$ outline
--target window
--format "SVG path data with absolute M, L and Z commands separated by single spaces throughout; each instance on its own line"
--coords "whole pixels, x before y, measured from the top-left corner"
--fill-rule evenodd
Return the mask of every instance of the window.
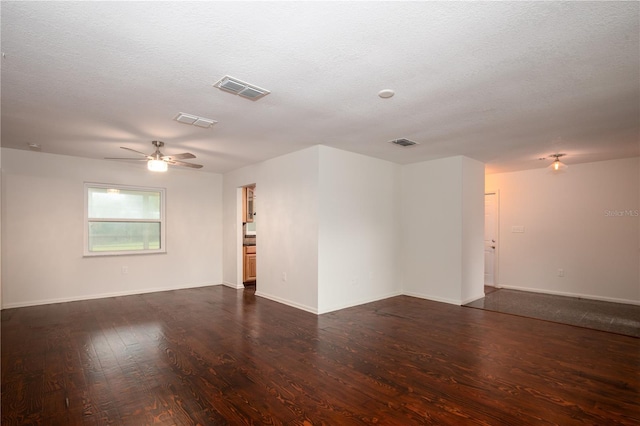
M 160 253 L 166 252 L 165 239 L 164 208 L 165 190 L 158 188 L 147 188 L 113 185 L 86 183 L 85 188 L 86 205 L 85 212 L 85 245 L 84 256 L 127 254 Z

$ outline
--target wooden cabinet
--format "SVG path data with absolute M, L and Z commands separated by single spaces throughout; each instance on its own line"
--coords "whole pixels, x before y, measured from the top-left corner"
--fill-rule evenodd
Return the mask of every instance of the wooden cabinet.
M 257 274 L 256 267 L 256 246 L 244 246 L 243 273 L 243 282 L 247 282 L 256 281 Z
M 247 223 L 253 222 L 255 213 L 255 204 L 254 187 L 243 187 L 243 221 Z

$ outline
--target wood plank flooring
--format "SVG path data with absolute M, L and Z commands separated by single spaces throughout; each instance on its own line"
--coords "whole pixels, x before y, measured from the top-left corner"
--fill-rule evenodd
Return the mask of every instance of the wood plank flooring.
M 640 425 L 640 339 L 621 335 L 402 296 L 318 316 L 261 298 L 250 292 L 218 286 L 150 294 L 2 310 L 2 425 L 230 425 L 253 424 L 282 425 L 400 425 L 423 424 L 452 425 Z

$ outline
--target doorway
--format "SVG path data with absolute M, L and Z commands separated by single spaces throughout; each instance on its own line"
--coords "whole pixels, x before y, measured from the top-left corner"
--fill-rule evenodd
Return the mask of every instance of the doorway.
M 257 241 L 256 222 L 255 218 L 256 214 L 256 185 L 254 184 L 242 187 L 242 279 L 243 287 L 251 287 L 255 288 L 257 281 L 257 251 L 256 243 Z
M 498 216 L 499 212 L 498 205 L 498 192 L 489 192 L 485 194 L 485 212 L 484 235 L 484 286 L 495 287 L 497 283 L 497 264 L 498 242 Z

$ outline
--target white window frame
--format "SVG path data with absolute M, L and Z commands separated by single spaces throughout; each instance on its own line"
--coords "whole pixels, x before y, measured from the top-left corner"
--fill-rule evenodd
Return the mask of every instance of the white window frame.
M 83 252 L 84 257 L 132 255 L 166 253 L 166 217 L 165 212 L 166 196 L 166 192 L 165 188 L 133 186 L 117 184 L 109 184 L 84 182 L 84 219 L 83 223 L 84 227 Z M 160 193 L 160 217 L 158 220 L 142 219 L 107 219 L 103 218 L 94 220 L 97 222 L 137 222 L 146 223 L 151 222 L 155 223 L 160 222 L 160 249 L 129 250 L 109 251 L 103 251 L 97 252 L 89 250 L 89 225 L 93 220 L 89 220 L 89 198 L 88 196 L 89 188 L 100 188 L 120 190 L 155 192 Z

